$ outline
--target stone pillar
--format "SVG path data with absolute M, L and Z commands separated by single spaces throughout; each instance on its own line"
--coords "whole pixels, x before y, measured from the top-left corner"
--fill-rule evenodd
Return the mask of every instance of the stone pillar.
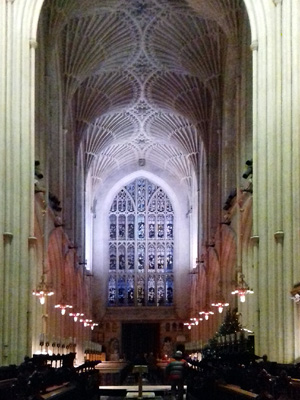
M 254 248 L 253 276 L 256 284 L 255 291 L 256 303 L 252 311 L 257 314 L 255 326 L 256 354 L 268 353 L 270 359 L 280 362 L 293 362 L 299 355 L 299 351 L 295 347 L 296 338 L 299 334 L 290 297 L 290 291 L 294 283 L 299 281 L 298 271 L 299 243 L 299 115 L 296 104 L 299 104 L 299 79 L 296 65 L 299 61 L 299 28 L 300 6 L 298 0 L 284 1 L 278 0 L 270 1 L 262 0 L 258 3 L 251 0 L 244 0 L 251 22 L 253 58 L 253 198 L 253 236 L 256 244 Z
M 3 240 L 0 249 L 0 269 L 3 300 L 0 304 L 0 317 L 3 322 L 0 337 L 0 365 L 22 362 L 24 356 L 30 351 L 29 344 L 29 338 L 31 330 L 30 313 L 31 293 L 33 285 L 31 271 L 35 268 L 33 264 L 32 247 L 34 240 L 33 224 L 34 168 L 34 53 L 35 41 L 31 34 L 35 31 L 37 12 L 43 1 L 17 0 L 7 0 L 0 3 L 0 51 L 1 55 L 0 68 L 0 101 L 2 112 L 0 119 L 1 135 L 1 153 L 0 172 L 2 189 L 0 197 Z

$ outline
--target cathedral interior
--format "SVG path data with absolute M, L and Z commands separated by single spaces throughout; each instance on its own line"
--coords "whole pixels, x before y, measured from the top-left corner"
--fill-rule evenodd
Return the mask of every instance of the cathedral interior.
M 0 5 L 1 24 L 0 99 L 1 152 L 0 171 L 3 190 L 0 196 L 3 241 L 0 247 L 1 292 L 0 313 L 3 322 L 0 332 L 0 365 L 19 363 L 24 356 L 44 352 L 75 351 L 78 364 L 83 361 L 87 353 L 100 353 L 107 360 L 131 358 L 140 352 L 154 352 L 158 358 L 171 355 L 176 347 L 199 351 L 215 338 L 228 309 L 235 311 L 244 335 L 253 337 L 255 355 L 265 354 L 279 362 L 296 362 L 300 357 L 298 301 L 300 297 L 299 232 L 300 215 L 299 198 L 300 157 L 299 74 L 300 4 L 296 1 L 244 0 L 10 0 Z

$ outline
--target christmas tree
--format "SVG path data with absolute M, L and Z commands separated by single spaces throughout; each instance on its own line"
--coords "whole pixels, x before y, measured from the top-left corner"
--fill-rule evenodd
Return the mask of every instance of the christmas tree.
M 231 310 L 230 307 L 226 312 L 224 320 L 219 329 L 219 335 L 225 335 L 230 334 L 241 331 L 242 327 L 242 326 L 239 321 L 239 315 L 237 307 Z

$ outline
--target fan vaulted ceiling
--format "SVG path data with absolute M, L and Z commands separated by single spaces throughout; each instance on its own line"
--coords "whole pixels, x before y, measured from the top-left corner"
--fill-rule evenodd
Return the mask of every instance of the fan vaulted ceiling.
M 75 129 L 77 147 L 81 146 L 85 155 L 86 169 L 93 177 L 102 179 L 122 168 L 132 165 L 154 165 L 171 173 L 181 180 L 190 181 L 197 168 L 198 153 L 203 146 L 208 149 L 210 140 L 212 119 L 220 119 L 224 65 L 228 46 L 235 44 L 238 34 L 238 19 L 241 1 L 237 0 L 50 0 L 44 4 L 48 14 L 49 28 L 54 43 L 58 43 L 57 47 L 64 84 L 63 90 L 65 107 Z

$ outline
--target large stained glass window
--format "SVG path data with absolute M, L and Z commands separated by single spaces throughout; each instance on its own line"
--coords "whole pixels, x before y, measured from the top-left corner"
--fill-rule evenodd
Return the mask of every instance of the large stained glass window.
M 112 202 L 109 215 L 109 268 L 108 291 L 108 306 L 173 306 L 173 263 L 174 241 L 173 234 L 174 214 L 171 202 L 165 192 L 158 186 L 143 178 L 139 178 L 122 188 Z

